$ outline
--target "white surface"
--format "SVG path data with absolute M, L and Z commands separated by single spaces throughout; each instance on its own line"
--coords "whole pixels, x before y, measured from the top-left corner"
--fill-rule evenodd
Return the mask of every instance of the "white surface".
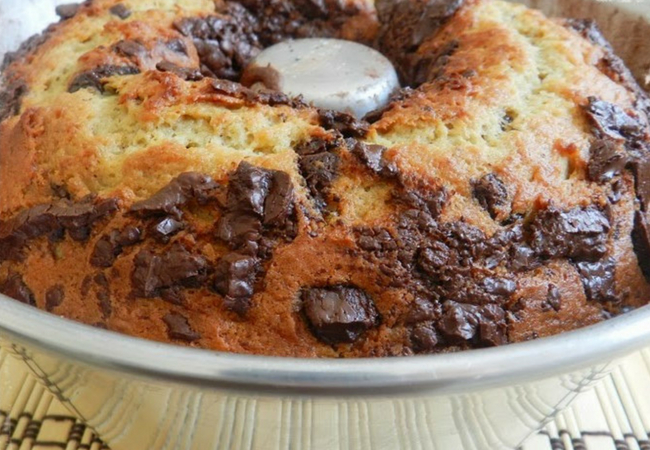
M 39 33 L 51 23 L 56 22 L 58 18 L 55 13 L 55 7 L 60 4 L 69 3 L 69 0 L 0 0 L 0 62 L 5 52 L 15 50 L 26 39 L 34 34 Z
M 266 49 L 251 64 L 260 67 L 270 67 L 279 73 L 279 90 L 291 96 L 302 95 L 306 101 L 318 107 L 351 113 L 358 117 L 362 117 L 369 112 L 382 106 L 387 102 L 392 92 L 399 87 L 396 72 L 388 59 L 374 49 L 354 42 L 332 39 L 311 38 L 282 42 Z

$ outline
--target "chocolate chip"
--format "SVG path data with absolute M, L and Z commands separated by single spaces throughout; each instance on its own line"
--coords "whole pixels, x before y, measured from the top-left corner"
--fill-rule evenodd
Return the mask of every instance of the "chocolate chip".
M 481 307 L 449 301 L 443 305 L 443 314 L 438 323 L 438 328 L 446 338 L 453 342 L 460 343 L 467 341 L 477 340 L 484 345 L 495 346 L 507 343 L 507 327 L 505 321 L 505 314 L 502 308 L 496 305 L 492 304 Z
M 228 208 L 231 210 L 238 210 L 247 213 L 255 214 L 263 217 L 265 204 L 271 185 L 271 175 L 269 171 L 254 166 L 244 161 L 239 164 L 237 171 L 230 177 L 228 196 Z
M 592 262 L 580 262 L 575 264 L 578 271 L 581 277 L 585 291 L 588 300 L 601 302 L 612 301 L 616 301 L 617 299 L 615 288 L 615 261 L 611 258 L 607 258 L 603 260 Z
M 121 230 L 114 230 L 103 236 L 98 240 L 92 253 L 90 261 L 93 266 L 105 268 L 112 266 L 119 255 L 122 254 L 124 247 L 126 247 L 134 245 L 142 240 L 142 233 L 139 228 L 132 226 L 128 226 Z
M 340 163 L 340 158 L 336 153 L 323 152 L 315 154 L 302 156 L 299 160 L 299 167 L 301 174 L 304 178 L 307 185 L 317 207 L 323 209 L 327 204 L 326 196 L 331 185 L 338 175 Z
M 174 39 L 167 41 L 165 44 L 166 47 L 174 52 L 182 54 L 186 56 L 188 55 L 188 51 L 185 42 L 181 39 Z
M 632 239 L 634 251 L 637 257 L 638 263 L 641 270 L 647 280 L 650 281 L 650 231 L 645 214 L 640 211 L 636 211 L 634 219 L 634 225 L 632 233 Z
M 10 82 L 5 82 L 6 85 L 3 89 L 0 83 L 0 122 L 9 117 L 20 113 L 22 98 L 28 91 L 27 85 L 21 81 L 14 81 Z
M 116 16 L 121 19 L 124 20 L 131 16 L 131 12 L 124 4 L 120 3 L 119 3 L 109 8 L 110 13 L 115 16 Z
M 102 316 L 104 320 L 108 319 L 112 313 L 112 306 L 110 289 L 110 285 L 108 280 L 104 273 L 100 272 L 93 277 L 93 282 L 97 285 L 96 296 Z
M 443 78 L 445 68 L 448 64 L 452 55 L 456 52 L 459 47 L 459 42 L 456 40 L 451 40 L 443 45 L 429 56 L 412 58 L 416 61 L 413 64 L 409 78 L 411 86 L 418 86 L 426 82 L 434 81 Z
M 285 224 L 287 220 L 293 212 L 294 208 L 294 197 L 293 184 L 291 178 L 286 172 L 274 171 L 271 177 L 271 184 L 264 205 L 264 218 L 263 220 L 265 225 L 278 226 Z
M 146 217 L 156 215 L 171 215 L 177 218 L 182 217 L 182 211 L 178 208 L 184 205 L 191 200 L 195 200 L 200 204 L 206 204 L 218 188 L 218 186 L 211 177 L 194 172 L 187 172 L 181 174 L 160 190 L 148 199 L 137 202 L 131 206 L 130 212 Z
M 182 287 L 189 288 L 197 288 L 206 280 L 208 265 L 206 259 L 199 255 L 192 254 L 180 244 L 173 246 L 161 255 L 156 254 L 150 250 L 144 249 L 137 254 L 134 260 L 134 269 L 131 276 L 133 291 L 136 297 L 153 298 L 163 296 L 163 291 Z
M 413 328 L 410 334 L 410 338 L 413 348 L 416 353 L 429 353 L 435 350 L 439 340 L 438 336 L 433 324 L 429 323 L 430 324 L 419 324 Z
M 148 52 L 146 47 L 141 43 L 135 40 L 128 39 L 130 40 L 122 40 L 113 45 L 113 49 L 118 53 L 124 56 L 129 58 L 140 59 L 145 58 Z
M 514 271 L 518 272 L 532 270 L 542 265 L 535 251 L 531 247 L 526 244 L 517 244 L 512 247 L 510 254 L 511 254 L 509 262 L 510 266 Z
M 513 281 L 507 278 L 487 277 L 481 281 L 481 285 L 486 292 L 493 295 L 506 298 L 511 296 L 516 290 L 517 286 L 516 282 Z
M 477 180 L 472 181 L 473 194 L 479 203 L 490 215 L 494 220 L 500 215 L 507 216 L 510 212 L 509 201 L 509 197 L 507 189 L 505 185 L 497 175 L 490 173 Z
M 152 228 L 152 232 L 154 237 L 164 243 L 168 242 L 170 238 L 185 228 L 185 223 L 178 221 L 172 217 L 166 217 L 154 224 Z
M 425 322 L 429 322 L 437 319 L 440 315 L 441 312 L 439 303 L 434 303 L 421 297 L 416 297 L 415 301 L 409 306 L 408 313 L 404 316 L 403 321 L 405 325 L 414 325 Z
M 384 154 L 387 150 L 386 147 L 380 145 L 363 143 L 359 141 L 350 139 L 348 143 L 352 153 L 353 154 L 374 173 L 389 178 L 394 177 L 397 173 L 397 168 L 394 163 L 386 160 Z
M 606 245 L 610 228 L 610 224 L 606 215 L 594 206 L 590 206 L 582 208 L 576 208 L 566 211 L 561 211 L 553 207 L 539 212 L 530 224 L 530 230 L 532 235 L 531 246 L 539 256 L 547 259 L 568 257 L 578 261 L 594 261 L 605 255 L 607 250 Z
M 166 61 L 162 61 L 156 65 L 156 69 L 163 72 L 169 72 L 174 74 L 180 78 L 186 81 L 201 81 L 204 77 L 198 69 L 182 67 L 170 62 Z
M 140 71 L 137 67 L 131 66 L 104 65 L 81 73 L 77 75 L 69 85 L 68 92 L 73 93 L 85 88 L 92 88 L 104 94 L 104 89 L 105 79 L 110 77 L 117 76 L 132 75 L 140 73 Z
M 451 18 L 464 2 L 460 0 L 431 0 L 420 2 L 380 0 L 375 4 L 381 26 L 377 39 L 378 49 L 389 58 L 398 71 L 402 84 L 409 86 L 418 86 L 426 76 L 421 76 L 428 71 L 422 70 L 422 66 L 426 66 L 436 63 L 429 58 L 426 64 L 420 61 L 424 58 L 416 51 L 427 37 L 431 36 L 447 21 Z M 420 65 L 420 76 L 416 78 L 416 69 Z
M 250 301 L 254 293 L 254 286 L 256 278 L 260 271 L 261 267 L 259 259 L 246 255 L 235 253 L 229 253 L 222 258 L 217 264 L 215 268 L 215 276 L 214 289 L 224 297 L 224 303 L 228 309 L 242 315 L 250 309 Z
M 66 20 L 71 18 L 75 16 L 82 4 L 76 3 L 70 3 L 68 4 L 64 4 L 56 6 L 55 11 L 57 15 L 62 19 L 60 20 Z
M 364 138 L 368 132 L 369 124 L 361 120 L 358 120 L 350 114 L 342 112 L 330 110 L 325 110 L 319 109 L 318 112 L 321 125 L 323 128 L 337 131 L 347 138 Z
M 365 332 L 376 325 L 378 321 L 378 314 L 371 298 L 364 292 L 357 288 L 338 285 L 325 288 L 311 288 L 304 291 L 302 295 L 304 313 L 311 328 L 317 338 L 322 341 L 329 344 L 350 343 L 354 342 Z
M 193 342 L 201 339 L 201 335 L 192 329 L 186 317 L 178 313 L 172 312 L 164 316 L 163 319 L 168 328 L 168 335 L 170 339 L 175 339 L 189 342 Z
M 588 165 L 588 176 L 591 181 L 600 183 L 604 183 L 609 181 L 620 173 L 624 168 L 628 161 L 627 155 L 619 151 L 619 147 L 614 140 L 607 139 L 598 139 L 590 146 L 590 159 Z
M 257 242 L 262 238 L 262 223 L 259 218 L 251 214 L 247 214 L 236 211 L 224 214 L 219 220 L 217 224 L 216 234 L 218 238 L 227 243 L 232 249 L 239 249 L 243 247 L 250 249 L 254 246 L 254 251 L 247 252 L 254 255 L 257 253 Z
M 38 205 L 22 211 L 12 218 L 0 223 L 0 261 L 5 259 L 18 260 L 22 258 L 22 250 L 29 240 L 59 232 L 67 231 L 74 240 L 83 241 L 88 237 L 89 231 L 93 223 L 107 215 L 114 213 L 118 208 L 117 199 L 98 199 L 93 196 L 88 196 L 76 203 L 66 199 L 61 199 L 52 203 Z
M 56 285 L 51 288 L 47 290 L 45 300 L 45 306 L 47 311 L 51 312 L 57 307 L 64 301 L 65 295 L 64 289 L 62 285 Z
M 426 213 L 435 219 L 441 215 L 449 199 L 449 194 L 446 188 L 443 187 L 436 189 L 428 187 L 421 189 L 403 186 L 401 190 L 393 193 L 395 200 L 399 202 Z
M 32 306 L 36 306 L 36 302 L 32 292 L 23 280 L 22 275 L 15 273 L 9 275 L 7 279 L 0 285 L 0 293 L 19 301 L 22 303 Z
M 643 156 L 632 163 L 632 171 L 634 175 L 636 195 L 640 202 L 642 211 L 650 211 L 650 154 L 644 154 Z
M 595 97 L 588 97 L 588 103 L 584 108 L 594 128 L 594 132 L 597 138 L 608 139 L 624 143 L 628 151 L 637 152 L 642 147 L 644 147 L 644 142 L 647 137 L 647 131 L 644 125 L 639 119 L 628 114 L 617 105 L 600 100 Z

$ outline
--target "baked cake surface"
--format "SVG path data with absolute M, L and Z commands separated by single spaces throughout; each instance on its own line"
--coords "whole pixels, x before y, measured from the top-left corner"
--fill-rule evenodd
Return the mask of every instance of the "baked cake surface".
M 443 352 L 518 342 L 578 328 L 646 304 L 650 296 L 648 208 L 650 197 L 648 98 L 590 21 L 550 19 L 523 6 L 496 0 L 407 0 L 372 3 L 330 0 L 244 0 L 237 2 L 198 0 L 94 0 L 58 8 L 62 20 L 4 60 L 0 102 L 0 293 L 65 317 L 139 337 L 232 352 L 309 357 L 361 357 Z M 319 110 L 276 92 L 253 92 L 239 83 L 243 68 L 262 49 L 282 40 L 309 36 L 336 37 L 372 45 L 393 60 L 404 87 L 386 108 L 358 121 L 341 113 Z

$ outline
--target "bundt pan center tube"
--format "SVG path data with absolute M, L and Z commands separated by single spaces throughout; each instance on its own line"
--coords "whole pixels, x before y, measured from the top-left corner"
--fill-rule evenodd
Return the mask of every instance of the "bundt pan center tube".
M 115 450 L 308 448 L 313 449 L 512 449 L 611 369 L 617 358 L 649 344 L 647 195 L 648 99 L 618 54 L 642 82 L 650 65 L 650 52 L 640 51 L 650 34 L 647 4 L 537 1 L 532 5 L 561 20 L 497 0 L 354 3 L 318 2 L 96 1 L 58 8 L 60 22 L 6 58 L 0 96 L 0 292 L 0 345 L 25 362 L 71 411 L 94 428 Z M 385 106 L 361 118 L 321 108 L 272 90 L 259 79 L 246 79 L 246 66 L 275 43 L 309 37 L 344 39 L 375 48 L 393 63 L 402 87 Z M 0 0 L 0 24 L 12 30 L 17 15 L 50 10 L 51 2 L 15 3 Z M 25 26 L 53 21 L 37 13 Z M 597 19 L 611 45 L 586 17 Z

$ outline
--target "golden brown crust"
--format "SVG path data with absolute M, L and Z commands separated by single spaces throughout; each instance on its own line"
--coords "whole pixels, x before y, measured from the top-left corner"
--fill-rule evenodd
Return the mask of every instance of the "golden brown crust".
M 582 36 L 581 32 L 526 8 L 502 1 L 469 0 L 418 45 L 412 58 L 419 64 L 431 60 L 425 82 L 402 94 L 364 130 L 287 98 L 257 96 L 233 83 L 207 76 L 201 40 L 185 31 L 179 20 L 235 15 L 229 3 L 163 1 L 151 11 L 145 2 L 122 2 L 131 13 L 125 20 L 109 12 L 118 1 L 95 0 L 52 29 L 45 43 L 7 67 L 4 77 L 27 84 L 18 115 L 10 114 L 0 126 L 0 290 L 15 297 L 31 296 L 39 307 L 65 317 L 140 337 L 233 352 L 306 357 L 362 357 L 447 351 L 526 340 L 578 328 L 647 302 L 650 288 L 639 265 L 643 244 L 635 214 L 646 214 L 633 172 L 618 166 L 595 180 L 594 144 L 604 142 L 629 159 L 627 168 L 644 160 L 650 141 L 639 92 L 602 67 L 611 50 Z M 387 33 L 368 4 L 347 4 L 340 20 L 323 14 L 318 33 L 369 43 Z M 596 109 L 616 105 L 631 124 L 621 139 L 603 133 Z M 233 230 L 245 219 L 253 224 L 244 239 Z M 160 206 L 161 190 L 184 200 Z M 119 210 L 100 212 L 102 199 L 114 199 Z M 181 174 L 195 172 L 185 185 Z M 250 287 L 255 295 L 240 294 Z

